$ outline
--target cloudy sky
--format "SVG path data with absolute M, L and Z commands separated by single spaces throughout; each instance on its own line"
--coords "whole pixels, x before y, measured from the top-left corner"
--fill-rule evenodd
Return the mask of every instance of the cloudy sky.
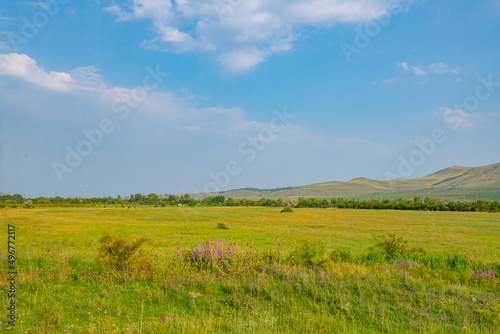
M 135 193 L 188 193 L 249 187 L 272 188 L 335 180 L 343 181 L 362 176 L 374 179 L 418 177 L 452 165 L 477 166 L 500 162 L 499 138 L 500 112 L 500 2 L 496 0 L 425 1 L 383 0 L 177 0 L 80 1 L 56 0 L 31 2 L 6 2 L 0 6 L 0 192 L 33 196 L 78 196 L 82 184 L 83 196 L 114 196 Z

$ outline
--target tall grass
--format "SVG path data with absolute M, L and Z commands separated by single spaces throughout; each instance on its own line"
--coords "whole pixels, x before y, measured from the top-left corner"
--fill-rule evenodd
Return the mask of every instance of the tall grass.
M 406 251 L 387 253 L 388 248 L 378 242 L 355 253 L 326 248 L 323 244 L 306 239 L 292 244 L 279 235 L 275 245 L 268 250 L 258 249 L 250 243 L 220 239 L 199 241 L 190 247 L 178 247 L 175 251 L 158 254 L 137 241 L 120 242 L 118 238 L 106 237 L 107 243 L 101 243 L 101 250 L 84 256 L 67 254 L 47 249 L 30 258 L 19 257 L 19 323 L 10 332 L 52 333 L 56 332 L 81 333 L 184 333 L 378 333 L 382 332 L 421 333 L 498 332 L 500 328 L 500 264 L 475 261 L 470 254 L 436 255 Z M 128 257 L 125 268 L 122 260 L 108 261 L 135 245 L 134 251 L 145 253 L 142 257 Z M 131 267 L 140 272 L 145 258 L 150 265 L 147 275 L 130 275 Z M 2 285 L 6 282 L 7 272 L 2 264 L 0 275 Z M 102 252 L 102 245 L 114 246 Z M 6 324 L 2 323 L 2 330 L 8 332 Z M 127 275 L 116 274 L 129 270 Z

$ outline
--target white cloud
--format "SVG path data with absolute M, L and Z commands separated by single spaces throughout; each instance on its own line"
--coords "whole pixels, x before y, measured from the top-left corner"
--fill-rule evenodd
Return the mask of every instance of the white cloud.
M 397 62 L 398 66 L 400 66 L 405 72 L 408 71 L 409 71 L 409 67 L 407 62 Z
M 243 50 L 235 52 L 229 53 L 225 53 L 219 56 L 218 59 L 225 67 L 234 72 L 241 72 L 253 67 L 260 63 L 264 61 L 266 56 L 269 52 L 263 50 L 252 49 L 254 50 Z
M 199 99 L 207 101 L 211 98 L 208 96 L 197 95 L 192 92 L 188 89 L 184 87 L 182 87 L 178 90 L 181 94 L 181 99 L 185 99 L 192 100 Z
M 0 21 L 14 21 L 17 19 L 6 17 L 4 17 L 0 15 Z
M 0 54 L 0 75 L 12 76 L 21 78 L 27 81 L 49 89 L 52 89 L 62 91 L 68 91 L 72 79 L 70 74 L 62 72 L 45 72 L 42 68 L 38 67 L 35 60 L 23 54 L 12 53 L 10 54 Z
M 441 62 L 439 63 L 435 63 L 428 66 L 428 69 L 436 74 L 457 74 L 461 72 L 461 68 L 457 66 L 453 67 L 451 67 Z
M 415 66 L 417 67 L 412 67 L 412 70 L 415 75 L 418 76 L 426 75 L 427 73 L 423 70 L 421 66 Z
M 98 71 L 95 67 L 91 66 L 83 67 L 71 71 L 70 74 L 73 80 L 71 87 L 74 89 L 82 91 L 91 91 L 102 92 L 106 90 L 107 88 L 104 82 L 102 81 L 101 76 L 97 73 Z
M 16 77 L 37 85 L 23 96 L 27 89 L 16 89 L 20 94 L 14 96 L 0 89 L 0 99 L 15 104 L 22 104 L 18 100 L 31 102 L 31 108 L 26 108 L 26 112 L 42 113 L 43 108 L 48 108 L 55 118 L 64 119 L 68 117 L 68 112 L 81 109 L 82 99 L 93 108 L 87 109 L 85 118 L 98 120 L 103 117 L 109 117 L 120 124 L 119 114 L 115 114 L 112 107 L 115 102 L 131 96 L 131 90 L 123 87 L 109 88 L 93 66 L 81 67 L 68 72 L 47 72 L 37 65 L 35 60 L 26 55 L 20 54 L 0 55 L 0 85 L 9 82 L 9 77 Z M 190 104 L 193 98 L 201 98 L 184 87 L 173 92 L 149 91 L 146 99 L 130 108 L 130 114 L 136 115 L 134 122 L 126 122 L 127 124 L 146 129 L 154 128 L 159 129 L 159 133 L 170 132 L 174 134 L 203 136 L 199 138 L 217 137 L 227 139 L 243 140 L 256 135 L 263 129 L 270 128 L 270 122 L 275 116 L 270 110 L 268 121 L 261 122 L 251 119 L 246 111 L 240 108 L 210 107 L 195 108 Z M 298 125 L 288 125 L 280 133 L 275 133 L 274 140 L 285 145 L 309 147 L 326 147 L 338 151 L 371 152 L 381 154 L 388 154 L 392 152 L 388 146 L 360 138 L 338 138 L 329 134 L 316 133 Z M 34 107 L 38 103 L 33 96 L 46 96 L 44 89 L 52 89 L 66 95 L 64 103 L 54 102 L 54 106 L 45 105 L 41 108 Z M 184 93 L 188 98 L 178 97 Z
M 382 81 L 383 84 L 391 83 L 397 80 L 395 79 L 397 78 L 393 77 L 389 79 L 387 79 Z
M 397 62 L 398 66 L 400 66 L 403 70 L 405 72 L 410 72 L 418 76 L 426 75 L 427 73 L 423 70 L 421 66 L 408 66 L 410 65 L 406 62 Z
M 473 128 L 476 124 L 484 121 L 484 117 L 480 114 L 475 112 L 467 112 L 463 110 L 459 109 L 454 109 L 446 107 L 441 107 L 438 112 L 435 113 L 436 116 L 442 117 L 443 121 L 454 130 L 463 129 L 469 129 Z
M 398 80 L 396 79 L 398 78 L 392 77 L 391 78 L 379 81 L 376 81 L 372 83 L 373 85 L 382 84 L 387 84 L 392 83 Z
M 143 46 L 152 49 L 185 52 L 194 50 L 203 51 L 217 51 L 218 60 L 230 70 L 238 72 L 254 67 L 272 55 L 289 50 L 293 47 L 293 43 L 300 35 L 300 29 L 309 26 L 327 28 L 339 23 L 359 23 L 371 21 L 386 14 L 390 10 L 412 2 L 403 0 L 294 0 L 290 1 L 280 0 L 208 0 L 199 1 L 190 0 L 129 0 L 122 4 L 114 3 L 104 9 L 121 21 L 149 20 L 153 31 L 157 36 L 150 40 L 144 42 Z
M 20 78 L 47 89 L 66 92 L 72 91 L 76 92 L 81 91 L 91 91 L 103 93 L 107 90 L 107 88 L 96 68 L 91 66 L 74 69 L 68 73 L 64 72 L 46 72 L 43 68 L 38 66 L 35 60 L 24 54 L 11 53 L 9 54 L 0 54 L 0 75 L 9 76 Z
M 412 73 L 416 76 L 422 76 L 427 75 L 430 73 L 441 75 L 442 74 L 457 74 L 461 72 L 461 68 L 457 66 L 453 67 L 441 62 L 428 65 L 422 65 L 412 66 L 407 63 L 409 62 L 397 62 L 397 65 L 402 68 L 404 72 L 408 72 Z
M 178 93 L 173 93 L 157 91 L 150 91 L 145 100 L 137 104 L 137 111 L 147 118 L 156 120 L 174 128 L 186 131 L 202 131 L 213 134 L 237 136 L 270 126 L 268 124 L 247 120 L 245 111 L 239 108 L 223 108 L 217 107 L 193 108 L 185 104 L 185 98 L 177 97 Z M 10 53 L 12 54 L 0 54 L 0 76 L 16 77 L 46 89 L 77 95 L 82 93 L 93 92 L 93 98 L 87 95 L 83 98 L 92 98 L 103 106 L 103 110 L 111 111 L 111 106 L 114 101 L 123 101 L 123 99 L 131 96 L 132 90 L 120 87 L 108 88 L 94 66 L 90 66 L 78 68 L 68 72 L 47 72 L 36 64 L 35 60 L 24 54 Z M 208 98 L 196 95 L 185 88 L 180 88 L 179 92 L 186 95 L 189 101 L 196 98 L 208 101 Z

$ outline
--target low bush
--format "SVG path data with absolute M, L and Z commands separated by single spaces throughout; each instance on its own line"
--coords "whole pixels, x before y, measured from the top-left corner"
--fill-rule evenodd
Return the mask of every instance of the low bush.
M 146 238 L 141 238 L 137 240 L 129 240 L 121 239 L 106 235 L 99 239 L 100 244 L 99 255 L 104 265 L 109 269 L 126 272 L 130 275 L 132 273 L 141 273 L 145 274 L 152 269 L 152 265 L 148 259 L 144 251 L 140 249 L 144 244 L 152 242 Z
M 302 240 L 294 247 L 292 255 L 293 261 L 294 263 L 309 266 L 319 266 L 323 264 L 326 260 L 326 248 L 324 244 L 320 242 L 316 241 L 308 240 Z
M 394 234 L 389 234 L 381 236 L 381 240 L 373 246 L 368 249 L 368 254 L 364 257 L 370 262 L 383 262 L 392 259 L 400 258 L 404 257 L 406 258 L 411 257 L 417 255 L 425 255 L 426 253 L 424 249 L 420 247 L 409 247 L 406 240 L 404 240 L 400 235 L 399 237 Z
M 218 223 L 216 228 L 219 229 L 229 229 L 229 227 L 227 227 L 225 223 Z
M 347 262 L 352 260 L 352 256 L 350 252 L 349 251 L 341 250 L 335 249 L 337 250 L 333 250 L 328 254 L 328 258 L 333 261 L 335 262 L 339 262 L 344 261 L 342 262 Z

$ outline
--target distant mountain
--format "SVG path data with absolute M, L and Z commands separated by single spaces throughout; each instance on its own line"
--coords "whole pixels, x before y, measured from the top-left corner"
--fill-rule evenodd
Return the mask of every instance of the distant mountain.
M 412 179 L 398 179 L 387 181 L 373 180 L 365 178 L 356 178 L 346 182 L 333 181 L 302 186 L 273 189 L 261 189 L 251 188 L 232 190 L 215 194 L 193 195 L 194 197 L 220 195 L 235 198 L 246 198 L 250 199 L 269 198 L 275 199 L 289 197 L 322 197 L 391 198 L 419 196 L 426 196 L 449 200 L 471 200 L 477 198 L 485 200 L 500 200 L 500 163 L 492 165 L 477 167 L 464 167 L 456 166 L 444 169 L 424 177 Z

